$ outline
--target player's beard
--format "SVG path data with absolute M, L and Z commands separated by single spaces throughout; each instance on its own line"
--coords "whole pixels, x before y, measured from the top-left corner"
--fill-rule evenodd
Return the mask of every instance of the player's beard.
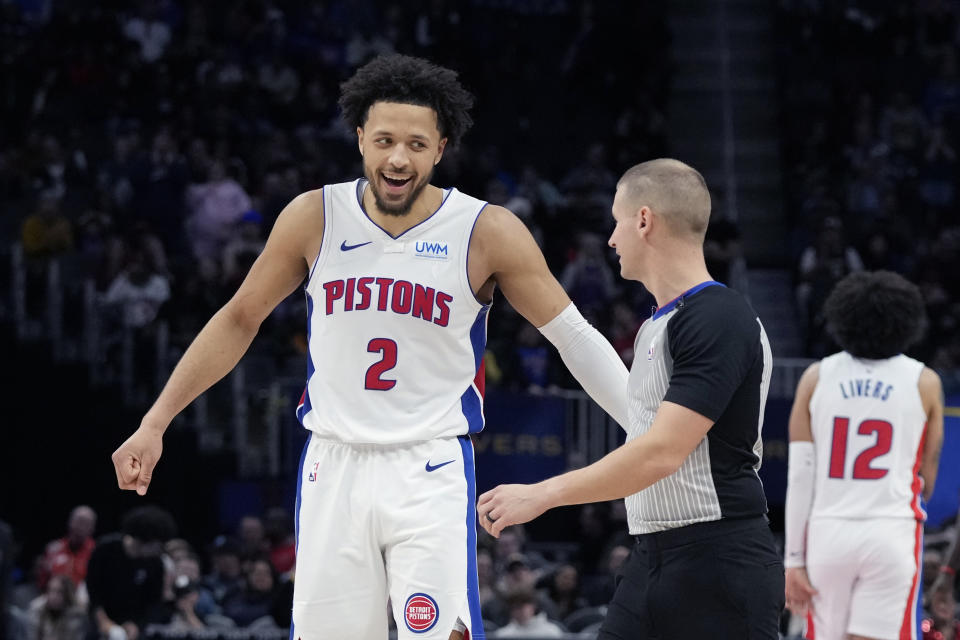
M 430 183 L 435 169 L 431 167 L 430 172 L 421 180 L 415 184 L 410 192 L 409 196 L 399 203 L 393 204 L 388 202 L 383 199 L 379 190 L 379 181 L 381 178 L 379 171 L 373 172 L 365 166 L 364 173 L 374 197 L 376 206 L 380 212 L 388 215 L 399 216 L 403 216 L 410 212 L 413 205 L 426 186 Z

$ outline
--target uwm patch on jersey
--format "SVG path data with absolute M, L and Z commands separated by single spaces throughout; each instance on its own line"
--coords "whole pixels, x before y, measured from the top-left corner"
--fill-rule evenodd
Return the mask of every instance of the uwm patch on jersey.
M 451 189 L 446 191 L 441 206 L 428 218 L 395 237 L 373 222 L 361 206 L 364 180 L 324 187 L 324 234 L 321 249 L 306 286 L 308 317 L 308 381 L 297 415 L 303 425 L 325 439 L 355 443 L 392 444 L 458 436 L 483 429 L 482 390 L 482 358 L 485 347 L 488 306 L 478 302 L 470 285 L 467 270 L 470 241 L 476 221 L 486 203 Z
M 414 255 L 418 257 L 439 260 L 447 260 L 451 258 L 448 244 L 444 242 L 417 241 L 414 245 Z

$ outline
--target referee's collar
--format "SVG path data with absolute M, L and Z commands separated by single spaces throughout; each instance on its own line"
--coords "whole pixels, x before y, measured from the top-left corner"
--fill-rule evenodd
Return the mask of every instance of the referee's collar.
M 667 313 L 677 306 L 683 306 L 684 298 L 691 296 L 708 287 L 713 286 L 718 286 L 725 287 L 726 285 L 716 281 L 706 281 L 695 286 L 682 293 L 678 296 L 660 308 L 655 308 L 652 318 L 654 321 Z

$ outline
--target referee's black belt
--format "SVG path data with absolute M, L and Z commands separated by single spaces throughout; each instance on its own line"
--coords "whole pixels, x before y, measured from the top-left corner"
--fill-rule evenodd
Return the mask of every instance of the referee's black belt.
M 741 532 L 769 526 L 769 521 L 766 515 L 760 515 L 741 518 L 725 518 L 717 520 L 696 523 L 671 529 L 633 536 L 638 544 L 647 548 L 660 549 L 665 549 L 703 541 L 719 536 L 733 535 Z

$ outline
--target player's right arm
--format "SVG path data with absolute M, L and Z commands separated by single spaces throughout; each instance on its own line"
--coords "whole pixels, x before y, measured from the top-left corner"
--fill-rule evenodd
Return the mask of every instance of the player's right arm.
M 120 489 L 135 490 L 143 496 L 151 480 L 153 469 L 162 452 L 162 435 L 174 417 L 199 395 L 232 370 L 249 347 L 262 322 L 276 306 L 299 286 L 309 272 L 309 265 L 318 253 L 323 232 L 322 195 L 320 190 L 302 194 L 292 201 L 279 216 L 262 253 L 256 260 L 236 293 L 208 322 L 193 341 L 175 368 L 157 400 L 144 417 L 138 430 L 115 451 L 112 457 Z
M 918 386 L 925 413 L 927 417 L 924 448 L 919 472 L 924 481 L 923 498 L 928 501 L 933 493 L 938 470 L 940 454 L 944 437 L 944 397 L 941 379 L 938 374 L 928 367 L 924 367 L 918 382 Z
M 814 363 L 807 368 L 799 381 L 789 420 L 789 451 L 788 482 L 785 512 L 785 593 L 787 606 L 795 615 L 803 615 L 811 605 L 811 600 L 816 591 L 810 583 L 805 567 L 806 530 L 814 495 L 815 452 L 811 424 L 810 401 L 819 379 L 819 363 Z
M 579 312 L 549 269 L 543 254 L 523 222 L 506 208 L 488 204 L 478 217 L 471 241 L 469 268 L 471 285 L 480 299 L 490 299 L 494 284 L 499 287 L 510 304 L 556 347 L 565 365 L 589 395 L 624 428 L 628 424 L 627 393 L 628 371 L 612 346 Z

